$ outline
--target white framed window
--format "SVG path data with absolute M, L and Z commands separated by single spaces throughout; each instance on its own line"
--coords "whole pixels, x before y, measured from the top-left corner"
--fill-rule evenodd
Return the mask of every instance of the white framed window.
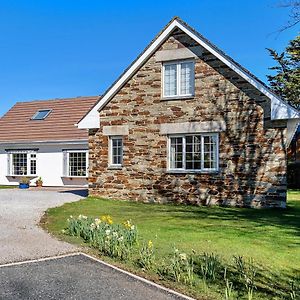
M 88 151 L 86 150 L 65 150 L 64 153 L 64 176 L 71 177 L 88 177 Z
M 119 136 L 110 136 L 109 139 L 109 165 L 112 166 L 121 167 L 123 163 L 123 137 Z
M 37 155 L 35 151 L 23 150 L 15 150 L 17 151 L 12 151 L 8 153 L 8 175 L 13 176 L 35 176 L 37 173 Z
M 174 135 L 168 137 L 168 170 L 173 171 L 207 171 L 209 172 L 214 171 L 218 171 L 219 165 L 218 159 L 219 147 L 219 141 L 218 134 L 214 133 L 206 133 L 204 134 Z
M 193 60 L 186 60 L 184 61 L 167 62 L 163 63 L 163 72 L 162 78 L 163 86 L 162 90 L 163 94 L 163 98 L 180 97 L 185 97 L 194 96 L 195 74 L 195 68 Z

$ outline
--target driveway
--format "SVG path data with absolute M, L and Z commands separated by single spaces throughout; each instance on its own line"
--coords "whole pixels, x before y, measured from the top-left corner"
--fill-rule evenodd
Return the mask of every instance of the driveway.
M 186 300 L 191 299 L 154 285 L 148 282 L 142 281 L 94 260 L 82 254 L 80 255 L 73 255 L 61 258 L 9 266 L 0 267 L 0 299 L 12 300 L 35 299 L 70 299 L 125 300 L 145 300 L 149 299 L 162 300 Z
M 61 255 L 67 253 L 78 252 L 78 248 L 67 243 L 56 240 L 37 226 L 45 210 L 51 207 L 59 206 L 67 202 L 78 201 L 86 195 L 78 191 L 33 191 L 13 189 L 8 190 L 0 190 L 0 299 L 80 299 L 95 299 L 100 300 L 115 299 L 124 300 L 139 299 L 143 300 L 148 299 L 166 300 L 179 299 L 192 299 L 189 298 L 133 276 L 83 254 L 78 254 Z M 44 257 L 53 257 L 48 259 L 38 259 Z
M 57 255 L 77 251 L 76 247 L 67 243 L 56 240 L 37 226 L 44 212 L 49 208 L 59 206 L 67 202 L 79 201 L 84 195 L 83 191 L 74 190 L 61 192 L 57 191 L 36 191 L 13 189 L 2 189 L 0 193 L 0 264 L 11 262 Z

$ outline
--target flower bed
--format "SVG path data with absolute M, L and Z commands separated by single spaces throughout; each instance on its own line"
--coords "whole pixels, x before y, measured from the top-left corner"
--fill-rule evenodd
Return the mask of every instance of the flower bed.
M 76 236 L 81 238 L 92 247 L 98 249 L 101 254 L 108 256 L 126 263 L 130 262 L 142 269 L 145 272 L 157 274 L 162 280 L 175 282 L 186 286 L 200 288 L 206 295 L 210 295 L 210 288 L 219 292 L 214 294 L 213 299 L 260 299 L 260 296 L 264 291 L 260 288 L 258 276 L 264 276 L 263 270 L 256 265 L 252 259 L 245 259 L 241 256 L 233 256 L 231 264 L 226 263 L 217 255 L 213 253 L 205 253 L 199 254 L 192 250 L 191 253 L 185 253 L 174 247 L 170 251 L 169 255 L 162 259 L 155 258 L 155 248 L 151 239 L 147 242 L 139 240 L 137 227 L 129 220 L 119 224 L 115 224 L 110 216 L 106 215 L 95 219 L 80 214 L 76 219 L 72 215 L 68 220 L 68 226 L 64 233 L 72 236 Z M 294 282 L 291 282 L 290 289 L 287 295 L 283 295 L 283 299 L 296 299 L 297 291 Z

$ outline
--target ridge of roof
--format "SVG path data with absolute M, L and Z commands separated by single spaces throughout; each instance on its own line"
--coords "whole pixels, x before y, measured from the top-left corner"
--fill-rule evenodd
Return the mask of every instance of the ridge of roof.
M 40 99 L 25 101 L 18 101 L 14 104 L 23 104 L 38 103 L 55 102 L 66 101 L 83 100 L 87 100 L 101 97 L 102 96 L 82 96 L 72 97 L 62 98 L 44 99 Z

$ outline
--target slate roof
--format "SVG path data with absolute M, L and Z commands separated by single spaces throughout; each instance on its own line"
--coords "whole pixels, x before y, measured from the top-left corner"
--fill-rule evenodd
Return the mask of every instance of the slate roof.
M 78 129 L 75 125 L 95 104 L 98 100 L 100 96 L 91 96 L 89 97 L 82 97 L 41 101 L 21 102 L 16 103 L 0 120 L 0 143 L 18 143 L 39 142 L 70 141 L 80 141 L 89 139 L 87 131 Z M 33 120 L 31 119 L 36 112 L 45 109 L 50 109 L 51 113 L 43 120 Z

